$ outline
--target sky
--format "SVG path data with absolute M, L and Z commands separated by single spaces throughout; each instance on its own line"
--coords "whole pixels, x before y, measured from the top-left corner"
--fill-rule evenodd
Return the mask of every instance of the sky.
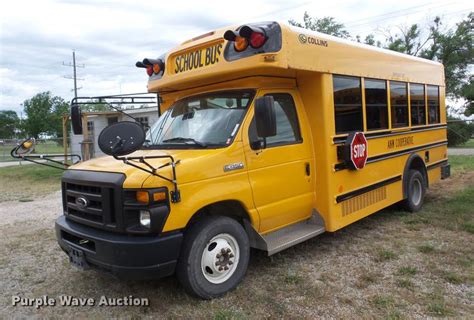
M 392 1 L 370 0 L 325 1 L 283 0 L 196 1 L 182 0 L 173 2 L 142 0 L 107 0 L 103 1 L 85 0 L 6 0 L 0 2 L 0 110 L 14 110 L 22 117 L 22 102 L 40 92 L 49 91 L 69 101 L 73 98 L 73 80 L 66 78 L 72 76 L 72 68 L 67 66 L 72 60 L 72 50 L 76 52 L 77 71 L 79 96 L 92 96 L 125 93 L 146 92 L 147 76 L 144 70 L 135 67 L 135 62 L 144 58 L 155 58 L 186 40 L 214 29 L 236 24 L 271 20 L 286 21 L 290 19 L 301 20 L 305 11 L 316 17 L 332 16 L 339 22 L 344 23 L 352 36 L 359 35 L 363 38 L 371 32 L 381 36 L 381 32 L 395 32 L 401 26 L 416 23 L 427 25 L 436 15 L 441 17 L 445 28 L 452 27 L 472 10 L 474 6 L 470 0 L 453 1 L 439 0 L 402 0 Z

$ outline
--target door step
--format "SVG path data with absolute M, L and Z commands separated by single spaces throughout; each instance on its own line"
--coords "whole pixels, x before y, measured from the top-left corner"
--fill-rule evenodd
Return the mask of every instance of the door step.
M 269 256 L 314 237 L 326 231 L 325 230 L 324 224 L 321 218 L 317 214 L 313 214 L 313 217 L 309 219 L 280 229 L 262 236 L 257 233 L 256 235 L 259 239 L 252 239 L 256 241 L 251 241 L 252 247 L 267 251 Z

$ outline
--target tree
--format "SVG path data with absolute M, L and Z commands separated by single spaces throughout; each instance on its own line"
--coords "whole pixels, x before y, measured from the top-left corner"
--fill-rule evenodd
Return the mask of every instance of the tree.
M 426 58 L 439 61 L 444 65 L 445 70 L 446 92 L 454 98 L 465 98 L 469 100 L 469 89 L 472 86 L 470 76 L 472 72 L 472 64 L 474 60 L 474 52 L 473 48 L 474 36 L 474 12 L 471 12 L 466 19 L 457 24 L 455 28 L 444 33 L 439 32 L 438 29 L 432 29 L 432 41 L 430 46 L 425 50 L 421 51 L 420 56 Z
M 474 76 L 470 76 L 469 83 L 463 86 L 461 94 L 466 100 L 466 102 L 464 106 L 465 108 L 465 116 L 469 116 L 474 115 Z
M 56 137 L 62 137 L 62 116 L 69 113 L 69 105 L 64 99 L 58 96 L 52 96 L 50 92 L 42 92 L 44 93 L 39 93 L 23 103 L 25 113 L 27 118 L 24 122 L 24 128 L 27 134 L 37 139 L 42 134 L 52 135 Z
M 418 24 L 400 27 L 398 32 L 392 35 L 393 27 L 389 31 L 379 32 L 386 41 L 376 41 L 375 36 L 371 34 L 367 35 L 363 42 L 369 44 L 399 52 L 440 62 L 444 65 L 445 71 L 446 94 L 452 98 L 462 98 L 466 100 L 465 109 L 465 115 L 474 115 L 473 99 L 474 95 L 474 86 L 472 80 L 472 66 L 474 59 L 473 45 L 474 41 L 474 12 L 472 12 L 452 29 L 446 31 L 442 31 L 442 20 L 437 16 L 427 28 Z M 310 17 L 305 11 L 302 24 L 292 19 L 289 24 L 349 39 L 350 35 L 343 24 L 337 22 L 333 17 L 317 18 Z M 356 36 L 355 41 L 362 42 L 360 36 Z
M 19 125 L 19 120 L 18 116 L 16 112 L 12 110 L 1 110 L 0 113 L 0 138 L 10 138 L 10 139 L 14 137 Z
M 81 105 L 81 111 L 84 112 L 97 112 L 106 111 L 110 111 L 110 109 L 106 103 L 96 103 L 92 104 L 89 104 Z
M 323 33 L 343 38 L 349 38 L 350 36 L 349 32 L 345 28 L 344 24 L 336 22 L 335 18 L 331 17 L 315 18 L 311 17 L 306 11 L 303 17 L 303 23 L 298 22 L 292 19 L 287 22 L 291 25 Z
M 448 146 L 454 146 L 461 145 L 467 142 L 470 138 L 473 132 L 473 127 L 467 124 L 467 123 L 460 119 L 452 117 L 448 117 L 449 122 L 448 123 L 447 140 L 448 138 Z

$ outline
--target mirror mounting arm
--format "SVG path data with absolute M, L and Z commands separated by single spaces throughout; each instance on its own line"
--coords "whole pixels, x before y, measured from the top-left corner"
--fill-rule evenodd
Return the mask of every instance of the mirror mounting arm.
M 118 156 L 114 156 L 115 159 L 122 161 L 126 164 L 153 175 L 165 180 L 173 184 L 174 190 L 170 192 L 171 202 L 176 203 L 181 201 L 180 191 L 178 187 L 176 173 L 176 165 L 180 163 L 180 160 L 175 161 L 171 155 L 166 155 L 162 156 L 138 156 L 128 157 L 126 156 L 122 157 Z M 157 159 L 160 158 L 166 158 L 171 159 L 169 163 L 162 165 L 156 168 L 146 161 L 148 159 Z M 173 178 L 171 179 L 157 173 L 158 169 L 171 165 Z M 146 166 L 146 167 L 141 166 L 135 163 L 135 161 Z
M 24 143 L 33 139 L 29 138 L 31 139 L 27 139 L 20 143 L 11 150 L 10 154 L 13 158 L 26 161 L 45 166 L 51 167 L 56 169 L 65 170 L 71 165 L 68 163 L 54 159 L 53 158 L 62 156 L 63 158 L 64 154 L 40 154 L 28 153 L 22 154 L 20 151 Z M 72 164 L 75 164 L 81 161 L 81 156 L 76 154 L 66 154 L 66 156 L 71 158 Z M 44 160 L 47 162 L 41 162 L 37 160 Z M 77 161 L 72 161 L 75 157 Z

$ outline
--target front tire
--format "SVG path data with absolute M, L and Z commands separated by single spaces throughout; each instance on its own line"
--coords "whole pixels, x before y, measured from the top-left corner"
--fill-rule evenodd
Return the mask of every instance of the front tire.
M 249 240 L 244 228 L 234 219 L 223 216 L 215 216 L 213 217 L 206 217 L 192 226 L 186 233 L 183 246 L 176 270 L 177 278 L 188 293 L 203 299 L 210 299 L 218 297 L 234 289 L 242 280 L 246 272 L 250 255 Z
M 417 212 L 422 208 L 426 191 L 426 183 L 423 175 L 420 171 L 416 170 L 409 170 L 407 178 L 407 197 L 402 203 L 402 207 L 406 210 L 410 212 Z

